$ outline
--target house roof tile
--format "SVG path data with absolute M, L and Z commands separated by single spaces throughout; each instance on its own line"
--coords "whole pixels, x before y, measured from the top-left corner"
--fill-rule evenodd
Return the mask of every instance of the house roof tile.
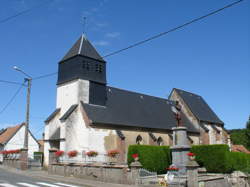
M 22 123 L 22 124 L 11 127 L 6 128 L 6 129 L 0 136 L 0 144 L 4 144 L 8 142 L 16 133 L 25 123 Z

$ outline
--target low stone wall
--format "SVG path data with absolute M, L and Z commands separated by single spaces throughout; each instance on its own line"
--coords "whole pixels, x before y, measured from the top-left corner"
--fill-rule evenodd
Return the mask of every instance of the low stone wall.
M 11 167 L 15 168 L 20 169 L 20 160 L 18 159 L 4 158 L 2 163 L 4 166 Z
M 51 164 L 48 169 L 49 174 L 56 174 L 64 176 L 72 176 L 85 179 L 96 180 L 106 182 L 124 184 L 135 184 L 136 180 L 138 176 L 138 169 L 132 169 L 134 168 L 129 169 L 127 165 L 115 165 L 95 164 Z

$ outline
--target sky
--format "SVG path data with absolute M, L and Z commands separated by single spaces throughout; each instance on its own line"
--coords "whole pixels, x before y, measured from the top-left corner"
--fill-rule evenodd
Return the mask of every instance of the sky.
M 107 64 L 107 85 L 159 97 L 167 98 L 173 88 L 178 88 L 201 95 L 225 124 L 226 129 L 244 128 L 250 113 L 250 33 L 249 10 L 250 4 L 249 0 L 245 0 L 240 4 L 181 29 L 144 44 L 115 55 L 106 58 Z M 24 75 L 14 70 L 12 66 L 17 66 L 33 77 L 57 72 L 59 62 L 79 37 L 83 31 L 102 56 L 159 33 L 170 29 L 233 2 L 232 0 L 191 0 L 187 1 L 179 0 L 78 0 L 0 0 L 0 21 L 17 13 L 43 3 L 40 7 L 21 15 L 0 24 L 0 80 L 13 81 L 23 83 Z M 56 87 L 57 75 L 32 81 L 31 95 L 30 128 L 36 137 L 40 138 L 44 128 L 44 120 L 54 111 L 56 102 Z M 24 86 L 13 101 L 0 115 L 0 129 L 9 126 L 15 125 L 25 121 L 26 99 L 26 89 Z M 0 111 L 4 108 L 19 88 L 19 85 L 0 83 Z M 84 30 L 83 17 L 87 17 Z

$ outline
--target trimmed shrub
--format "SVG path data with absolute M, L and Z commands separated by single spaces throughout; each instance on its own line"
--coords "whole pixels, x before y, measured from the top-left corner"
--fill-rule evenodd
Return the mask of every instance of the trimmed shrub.
M 250 155 L 245 153 L 237 152 L 230 152 L 228 155 L 228 163 L 230 163 L 230 165 L 231 171 L 240 170 L 238 171 L 248 172 L 249 174 L 250 170 Z
M 227 173 L 231 172 L 232 169 L 231 162 L 228 162 L 229 158 L 229 147 L 226 145 L 194 145 L 196 146 L 192 146 L 191 151 L 192 152 L 196 154 L 196 160 L 199 164 L 201 167 L 205 167 L 206 168 L 208 172 L 221 173 Z
M 234 171 L 239 170 L 245 172 L 250 172 L 250 154 L 243 153 L 237 152 L 231 152 L 229 151 L 229 147 L 226 145 L 195 145 L 197 146 L 192 146 L 191 151 L 195 153 L 196 155 L 196 160 L 199 164 L 201 166 L 206 168 L 208 172 L 217 173 L 230 173 Z
M 142 165 L 142 167 L 148 170 L 153 172 L 157 172 L 159 174 L 166 173 L 166 168 L 168 168 L 171 163 L 170 150 L 168 146 L 162 146 L 142 145 L 130 145 L 128 149 L 127 161 L 129 165 L 134 161 L 134 157 L 133 159 L 132 154 L 136 154 L 136 152 L 139 156 L 139 160 Z

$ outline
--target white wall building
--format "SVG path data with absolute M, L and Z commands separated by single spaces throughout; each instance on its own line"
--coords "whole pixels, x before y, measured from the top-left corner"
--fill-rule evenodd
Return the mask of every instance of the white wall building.
M 0 150 L 13 150 L 20 149 L 24 147 L 25 128 L 25 124 L 24 123 L 16 126 L 6 128 L 1 130 L 0 133 Z M 33 158 L 33 153 L 39 151 L 39 143 L 31 133 L 29 130 L 28 143 L 28 154 L 30 158 Z

